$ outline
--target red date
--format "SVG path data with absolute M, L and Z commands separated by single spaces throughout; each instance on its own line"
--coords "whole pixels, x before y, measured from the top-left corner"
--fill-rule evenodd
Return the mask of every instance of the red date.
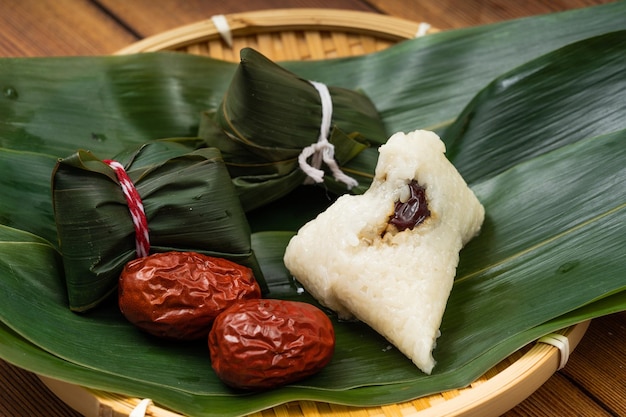
M 129 321 L 141 329 L 156 336 L 169 339 L 190 340 L 207 337 L 215 317 L 233 303 L 242 299 L 261 298 L 261 290 L 250 269 L 225 259 L 208 256 L 193 252 L 167 252 L 136 259 L 126 265 L 120 277 L 118 298 L 120 310 Z
M 219 378 L 226 384 L 235 388 L 250 390 L 263 390 L 288 384 L 315 374 L 330 362 L 334 351 L 335 337 L 333 326 L 327 315 L 315 306 L 307 303 L 272 299 L 243 300 L 228 308 L 217 317 L 208 338 L 212 366 Z
M 395 225 L 399 232 L 408 229 L 413 230 L 413 228 L 422 223 L 427 218 L 430 216 L 430 212 L 427 201 L 425 188 L 420 185 L 416 180 L 412 180 L 408 185 L 410 194 L 408 201 L 404 202 L 397 201 L 395 204 L 395 208 L 394 213 L 389 222 L 391 224 Z

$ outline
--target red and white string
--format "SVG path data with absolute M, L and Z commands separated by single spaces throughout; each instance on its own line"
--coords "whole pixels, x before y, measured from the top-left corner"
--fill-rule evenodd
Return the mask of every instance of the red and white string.
M 143 257 L 149 255 L 150 246 L 147 220 L 141 198 L 132 181 L 128 176 L 124 168 L 119 162 L 112 160 L 104 160 L 104 162 L 114 170 L 118 179 L 123 193 L 126 199 L 127 203 L 134 227 L 135 233 L 136 253 L 137 257 Z

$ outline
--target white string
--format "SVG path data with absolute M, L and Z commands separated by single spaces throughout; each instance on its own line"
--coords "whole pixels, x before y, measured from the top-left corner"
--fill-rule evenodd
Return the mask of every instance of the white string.
M 153 403 L 151 399 L 142 399 L 135 407 L 131 412 L 128 417 L 145 417 L 147 410 L 149 406 L 153 405 Z
M 558 348 L 560 352 L 560 362 L 559 366 L 557 370 L 560 370 L 564 368 L 568 361 L 570 353 L 569 339 L 565 336 L 561 334 L 556 333 L 552 333 L 547 335 L 540 338 L 538 342 L 549 344 Z
M 334 146 L 328 140 L 328 136 L 330 132 L 333 108 L 332 99 L 328 89 L 325 84 L 313 81 L 308 81 L 315 87 L 319 94 L 322 106 L 322 117 L 319 137 L 317 142 L 304 148 L 298 158 L 299 166 L 308 176 L 306 183 L 310 183 L 311 180 L 318 183 L 323 183 L 324 171 L 320 169 L 322 161 L 331 169 L 334 177 L 337 181 L 345 183 L 348 189 L 350 189 L 359 184 L 356 180 L 342 172 L 334 158 Z M 311 164 L 306 161 L 313 156 Z
M 226 18 L 223 14 L 218 14 L 220 15 L 215 15 L 211 17 L 211 19 L 216 28 L 218 32 L 221 36 L 228 46 L 232 48 L 233 39 L 232 38 L 232 34 L 229 23 Z
M 431 25 L 425 22 L 421 22 L 418 27 L 415 37 L 420 37 L 426 35 L 428 31 L 431 27 Z

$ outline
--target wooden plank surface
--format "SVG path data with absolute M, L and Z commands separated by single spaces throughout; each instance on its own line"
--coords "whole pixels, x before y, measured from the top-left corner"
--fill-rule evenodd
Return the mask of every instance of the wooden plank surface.
M 502 417 L 514 417 L 583 416 L 599 416 L 626 417 L 626 311 L 593 320 L 586 334 L 570 358 L 565 368 L 558 372 L 531 396 Z
M 48 56 L 109 54 L 139 39 L 121 26 L 112 15 L 90 0 L 60 0 L 50 1 L 32 0 L 6 1 L 2 0 L 0 7 L 0 56 Z
M 410 20 L 428 23 L 442 30 L 493 23 L 500 21 L 585 7 L 611 2 L 615 0 L 557 0 L 545 1 L 529 0 L 517 1 L 487 0 L 461 0 L 418 1 L 408 2 L 404 0 L 366 0 L 383 13 L 403 17 Z
M 201 0 L 0 0 L 0 56 L 49 56 L 110 54 L 140 39 L 190 23 L 209 18 L 213 15 L 267 9 L 305 7 L 347 9 L 382 13 L 429 24 L 440 29 L 450 29 L 489 23 L 515 18 L 607 3 L 611 0 L 529 0 L 516 2 L 508 0 L 243 0 L 228 2 Z M 508 417 L 534 416 L 539 417 L 572 415 L 626 417 L 626 312 L 593 320 L 588 332 L 564 369 L 558 372 L 530 397 L 504 415 Z M 34 375 L 0 361 L 0 416 L 74 416 L 78 415 L 51 394 Z
M 552 377 L 538 390 L 533 395 L 513 409 L 506 413 L 501 417 L 535 417 L 558 416 L 577 416 L 612 417 L 612 415 L 593 399 L 580 390 L 575 383 L 557 373 Z M 582 410 L 585 414 L 580 414 Z
M 615 416 L 626 416 L 626 312 L 621 312 L 593 322 L 569 364 L 561 373 L 570 380 L 576 382 L 578 388 L 601 403 Z

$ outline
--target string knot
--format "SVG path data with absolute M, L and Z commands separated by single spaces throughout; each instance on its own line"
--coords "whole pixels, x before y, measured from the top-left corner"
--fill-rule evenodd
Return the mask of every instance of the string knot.
M 314 182 L 319 183 L 323 182 L 324 171 L 320 169 L 322 161 L 328 166 L 336 180 L 345 184 L 349 190 L 359 184 L 355 179 L 342 172 L 334 157 L 334 145 L 328 141 L 328 137 L 330 130 L 333 109 L 331 96 L 325 84 L 313 81 L 309 81 L 316 89 L 319 93 L 322 105 L 322 117 L 318 141 L 304 148 L 301 152 L 298 158 L 299 165 L 302 170 L 308 177 L 306 183 Z M 306 161 L 312 156 L 312 163 L 310 164 Z
M 110 166 L 114 171 L 117 177 L 126 200 L 134 227 L 135 233 L 136 253 L 137 257 L 143 257 L 149 255 L 150 245 L 147 220 L 141 198 L 132 181 L 128 176 L 123 166 L 119 162 L 112 160 L 104 160 L 103 162 Z

